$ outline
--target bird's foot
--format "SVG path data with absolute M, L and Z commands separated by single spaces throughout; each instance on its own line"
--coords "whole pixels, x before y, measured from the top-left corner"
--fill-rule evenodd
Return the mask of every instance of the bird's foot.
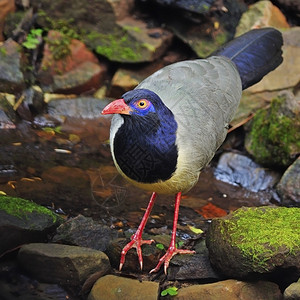
M 142 271 L 143 266 L 143 262 L 141 246 L 144 244 L 149 244 L 149 245 L 155 241 L 153 239 L 149 240 L 143 240 L 140 235 L 135 234 L 133 236 L 132 234 L 131 240 L 122 250 L 121 255 L 119 269 L 120 272 L 125 262 L 125 257 L 128 251 L 132 248 L 136 248 L 137 253 L 140 266 L 140 267 Z
M 164 273 L 167 274 L 167 269 L 169 265 L 169 263 L 173 256 L 174 256 L 177 254 L 192 254 L 196 253 L 195 251 L 191 250 L 178 249 L 175 247 L 169 247 L 166 253 L 163 257 L 161 257 L 156 267 L 150 271 L 150 273 L 157 272 L 160 268 L 163 262 L 164 264 Z

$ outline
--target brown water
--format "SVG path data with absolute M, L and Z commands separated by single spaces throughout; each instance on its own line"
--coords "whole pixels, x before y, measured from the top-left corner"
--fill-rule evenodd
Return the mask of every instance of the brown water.
M 138 189 L 127 183 L 117 172 L 113 165 L 108 144 L 109 128 L 110 120 L 106 117 L 102 117 L 96 120 L 68 119 L 61 128 L 43 129 L 36 128 L 30 123 L 25 122 L 18 124 L 17 129 L 1 130 L 0 153 L 0 191 L 12 196 L 17 196 L 32 200 L 40 204 L 50 207 L 54 210 L 67 216 L 74 216 L 80 213 L 86 216 L 90 216 L 113 227 L 123 229 L 137 226 L 149 200 L 150 193 Z M 242 188 L 216 180 L 213 175 L 214 160 L 211 165 L 204 170 L 197 185 L 182 200 L 180 212 L 180 221 L 185 223 L 196 224 L 204 220 L 200 213 L 202 208 L 208 204 L 212 204 L 226 211 L 227 213 L 242 206 L 253 206 L 265 204 L 261 197 Z M 168 224 L 171 228 L 174 197 L 159 195 L 147 228 L 158 227 Z

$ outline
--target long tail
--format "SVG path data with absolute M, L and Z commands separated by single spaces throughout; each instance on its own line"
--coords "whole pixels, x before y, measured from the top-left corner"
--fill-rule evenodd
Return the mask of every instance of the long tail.
M 281 48 L 283 44 L 282 34 L 277 30 L 273 28 L 263 28 L 259 29 L 254 29 L 238 37 L 226 44 L 211 55 L 223 56 L 227 57 L 235 63 L 241 76 L 242 84 L 243 89 L 244 89 L 258 82 L 267 74 L 281 64 L 283 60 L 282 55 L 282 50 Z

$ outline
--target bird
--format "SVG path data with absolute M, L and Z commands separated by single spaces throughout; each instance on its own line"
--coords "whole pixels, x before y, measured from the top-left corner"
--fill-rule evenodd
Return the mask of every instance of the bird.
M 154 240 L 142 240 L 142 233 L 158 194 L 175 195 L 174 216 L 171 241 L 166 253 L 161 257 L 157 265 L 150 273 L 159 271 L 163 263 L 165 274 L 173 256 L 177 254 L 194 254 L 194 250 L 178 249 L 175 242 L 180 202 L 183 194 L 187 193 L 198 181 L 200 173 L 209 163 L 225 139 L 228 129 L 238 107 L 243 90 L 259 81 L 267 74 L 282 63 L 282 47 L 283 43 L 282 34 L 274 28 L 269 27 L 251 30 L 227 43 L 208 57 L 177 62 L 164 67 L 143 80 L 135 89 L 127 92 L 118 99 L 111 102 L 102 111 L 103 115 L 112 114 L 110 133 L 110 147 L 113 161 L 119 173 L 127 180 L 134 185 L 152 193 L 148 206 L 137 230 L 131 237 L 131 241 L 122 249 L 119 268 L 120 272 L 124 264 L 127 252 L 132 248 L 136 248 L 141 271 L 143 267 L 143 262 L 141 246 L 145 244 L 152 244 Z

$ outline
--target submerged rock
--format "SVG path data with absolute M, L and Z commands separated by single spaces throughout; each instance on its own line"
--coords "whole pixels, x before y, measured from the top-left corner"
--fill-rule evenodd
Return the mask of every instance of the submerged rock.
M 0 256 L 7 251 L 11 250 L 24 244 L 32 242 L 44 241 L 47 239 L 47 235 L 57 227 L 61 221 L 59 216 L 55 214 L 47 208 L 38 205 L 30 201 L 20 198 L 5 196 L 0 196 L 0 234 L 1 238 L 0 249 Z
M 300 157 L 298 157 L 298 158 L 285 172 L 276 188 L 277 192 L 282 200 L 282 204 L 287 206 L 294 205 L 296 206 L 300 206 Z
M 108 272 L 110 269 L 110 264 L 108 258 L 103 252 L 83 247 L 65 245 L 48 243 L 34 243 L 23 246 L 18 253 L 18 260 L 22 267 L 30 274 L 37 279 L 43 282 L 75 286 L 83 283 L 93 273 L 101 271 Z
M 289 166 L 295 159 L 297 154 L 300 153 L 300 104 L 299 97 L 296 98 L 291 92 L 285 92 L 273 100 L 269 108 L 259 110 L 250 123 L 250 132 L 246 135 L 245 146 L 248 152 L 253 155 L 256 161 L 261 164 L 272 167 L 285 168 Z
M 213 219 L 208 231 L 207 240 L 206 240 L 211 262 L 220 272 L 227 276 L 237 278 L 242 278 L 254 276 L 261 274 L 283 271 L 293 278 L 298 278 L 300 274 L 300 234 L 299 230 L 300 208 L 272 207 L 259 207 L 257 208 L 241 208 L 225 217 L 217 219 Z
M 182 288 L 178 290 L 178 295 L 173 298 L 179 300 L 196 300 L 200 299 L 211 300 L 219 299 L 226 300 L 241 300 L 239 299 L 248 300 L 282 300 L 282 295 L 277 285 L 274 283 L 266 281 L 250 282 L 245 282 L 232 279 L 209 284 L 195 285 L 188 287 Z
M 254 192 L 263 191 L 272 188 L 279 180 L 280 174 L 274 171 L 264 168 L 253 161 L 249 157 L 235 153 L 224 153 L 221 157 L 216 168 L 214 172 L 216 179 L 229 183 L 233 185 L 241 186 L 249 190 Z
M 159 285 L 157 282 L 145 281 L 140 281 L 132 279 L 110 275 L 106 275 L 98 280 L 93 287 L 88 297 L 88 300 L 108 300 L 106 299 L 115 300 L 121 299 L 124 300 L 157 300 L 158 295 Z

